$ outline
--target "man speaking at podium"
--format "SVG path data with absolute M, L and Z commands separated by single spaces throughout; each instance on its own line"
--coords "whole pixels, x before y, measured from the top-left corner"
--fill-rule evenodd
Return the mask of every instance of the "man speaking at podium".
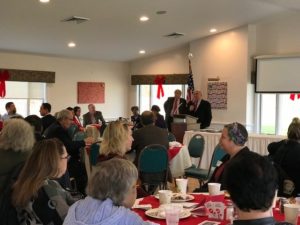
M 195 90 L 193 94 L 193 100 L 188 103 L 188 108 L 187 106 L 188 114 L 190 115 L 198 118 L 197 123 L 200 123 L 200 129 L 203 129 L 209 127 L 212 119 L 211 105 L 210 104 L 208 101 L 202 99 L 202 95 L 201 91 L 197 90 Z
M 173 97 L 169 97 L 165 103 L 164 104 L 164 108 L 166 115 L 165 119 L 167 124 L 168 129 L 171 133 L 171 124 L 173 121 L 173 116 L 176 115 L 181 114 L 185 114 L 186 112 L 186 100 L 183 98 L 181 98 L 181 94 L 182 94 L 181 90 L 177 89 L 174 93 L 175 96 Z

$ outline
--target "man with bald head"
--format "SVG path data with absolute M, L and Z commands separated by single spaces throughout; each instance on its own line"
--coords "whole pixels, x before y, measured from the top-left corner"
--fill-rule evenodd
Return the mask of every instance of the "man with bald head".
M 160 144 L 164 146 L 165 146 L 167 150 L 169 146 L 168 137 L 168 133 L 166 129 L 158 128 L 160 127 L 155 126 L 154 114 L 150 111 L 144 111 L 141 116 L 141 122 L 143 126 L 143 127 L 139 129 L 134 131 L 133 136 L 134 141 L 133 141 L 132 145 L 132 149 L 136 150 L 136 156 L 134 161 L 135 165 L 138 165 L 138 161 L 140 153 L 143 149 L 145 147 L 148 145 L 153 144 Z
M 201 91 L 197 90 L 195 90 L 193 94 L 193 101 L 190 101 L 188 104 L 188 114 L 190 115 L 198 118 L 197 123 L 200 123 L 200 129 L 203 129 L 209 127 L 211 122 L 212 118 L 211 106 L 209 102 L 203 99 L 202 100 L 202 95 Z

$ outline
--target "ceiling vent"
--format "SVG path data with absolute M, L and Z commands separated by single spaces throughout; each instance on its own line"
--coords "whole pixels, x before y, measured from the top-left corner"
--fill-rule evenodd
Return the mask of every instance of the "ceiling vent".
M 69 17 L 60 21 L 65 22 L 76 22 L 78 24 L 91 20 L 88 18 L 76 16 L 72 16 L 70 17 Z
M 184 35 L 185 34 L 181 33 L 174 32 L 166 35 L 164 35 L 164 37 L 168 37 L 177 38 L 184 36 Z

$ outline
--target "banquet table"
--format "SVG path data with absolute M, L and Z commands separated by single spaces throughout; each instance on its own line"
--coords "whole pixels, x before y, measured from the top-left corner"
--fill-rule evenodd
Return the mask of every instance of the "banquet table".
M 208 169 L 215 146 L 219 143 L 219 140 L 221 136 L 221 132 L 213 132 L 193 131 L 186 131 L 184 136 L 183 143 L 184 145 L 188 146 L 189 143 L 192 137 L 196 134 L 201 134 L 204 138 L 205 143 L 204 146 L 204 150 L 200 166 L 201 168 Z M 274 135 L 253 134 L 249 134 L 248 139 L 247 143 L 246 141 L 246 146 L 248 146 L 250 150 L 258 153 L 262 155 L 266 155 L 268 154 L 267 149 L 267 147 L 269 143 L 279 141 L 286 138 L 286 136 Z M 197 160 L 193 159 L 192 161 L 194 164 L 198 164 Z
M 190 158 L 187 146 L 184 146 L 184 145 L 179 148 L 179 151 L 178 150 L 178 148 L 170 148 L 169 151 L 169 166 L 173 177 L 179 177 L 184 175 L 184 170 L 189 167 L 192 166 L 191 158 Z M 171 159 L 170 155 L 173 151 L 174 152 L 176 153 Z M 178 151 L 177 154 L 176 151 L 177 151 Z
M 187 218 L 179 220 L 179 225 L 191 225 L 195 224 L 196 225 L 206 220 L 215 221 L 220 222 L 221 225 L 225 225 L 229 223 L 228 222 L 224 220 L 221 221 L 210 219 L 209 220 L 207 216 L 193 216 L 193 215 Z M 157 219 L 150 217 L 147 216 L 144 209 L 133 209 L 136 213 L 140 215 L 143 220 L 147 221 L 151 221 L 158 224 L 165 225 L 166 223 L 164 219 Z M 158 208 L 159 206 L 159 200 L 153 196 L 149 196 L 142 199 L 139 199 L 138 204 L 151 204 L 152 208 Z M 284 215 L 280 213 L 278 208 L 274 208 L 273 211 L 274 218 L 278 221 L 284 221 Z M 192 201 L 198 203 L 203 202 L 204 198 L 208 197 L 207 196 L 199 193 L 193 193 L 193 196 L 196 198 Z M 300 225 L 300 220 L 298 217 L 298 221 L 297 225 Z

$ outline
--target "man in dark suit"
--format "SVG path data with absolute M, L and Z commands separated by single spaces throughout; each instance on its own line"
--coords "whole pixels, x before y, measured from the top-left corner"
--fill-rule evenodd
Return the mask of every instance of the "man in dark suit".
M 154 116 L 152 112 L 150 111 L 144 111 L 141 116 L 141 122 L 143 126 L 143 127 L 133 132 L 133 136 L 134 140 L 131 148 L 136 150 L 136 156 L 134 161 L 135 165 L 138 165 L 138 161 L 140 153 L 143 149 L 145 147 L 148 145 L 153 144 L 160 144 L 164 146 L 165 146 L 167 150 L 169 146 L 168 139 L 168 133 L 166 129 L 163 129 L 158 127 L 154 125 Z
M 194 90 L 194 97 L 192 102 L 191 100 L 188 104 L 188 114 L 190 115 L 198 118 L 197 123 L 200 123 L 200 128 L 203 129 L 209 127 L 212 119 L 211 105 L 210 104 L 208 101 L 202 99 L 202 95 L 201 91 L 196 90 L 195 92 Z
M 101 111 L 96 111 L 95 109 L 95 105 L 93 104 L 89 104 L 88 107 L 89 112 L 83 115 L 83 126 L 85 127 L 90 124 L 101 124 L 100 132 L 102 136 L 104 130 L 106 127 L 106 123 L 104 119 Z
M 52 123 L 56 122 L 56 118 L 50 114 L 51 110 L 51 104 L 49 103 L 42 103 L 42 105 L 40 107 L 40 112 L 39 110 L 41 117 L 42 115 L 42 134 Z
M 177 89 L 174 93 L 175 96 L 173 97 L 169 97 L 165 103 L 164 104 L 164 108 L 166 116 L 165 118 L 167 125 L 169 131 L 171 131 L 171 124 L 173 121 L 173 116 L 179 114 L 185 114 L 186 112 L 186 100 L 180 97 L 182 93 L 181 90 Z
M 85 189 L 87 182 L 87 177 L 86 173 L 85 168 L 80 160 L 80 148 L 82 148 L 93 143 L 94 139 L 91 137 L 86 138 L 81 141 L 73 141 L 68 133 L 68 129 L 73 122 L 73 115 L 71 111 L 65 109 L 59 112 L 57 117 L 57 121 L 51 125 L 45 130 L 44 135 L 47 138 L 57 138 L 62 141 L 68 153 L 71 157 L 68 162 L 68 171 L 71 177 L 74 177 L 77 185 L 78 190 L 82 193 L 85 193 Z

